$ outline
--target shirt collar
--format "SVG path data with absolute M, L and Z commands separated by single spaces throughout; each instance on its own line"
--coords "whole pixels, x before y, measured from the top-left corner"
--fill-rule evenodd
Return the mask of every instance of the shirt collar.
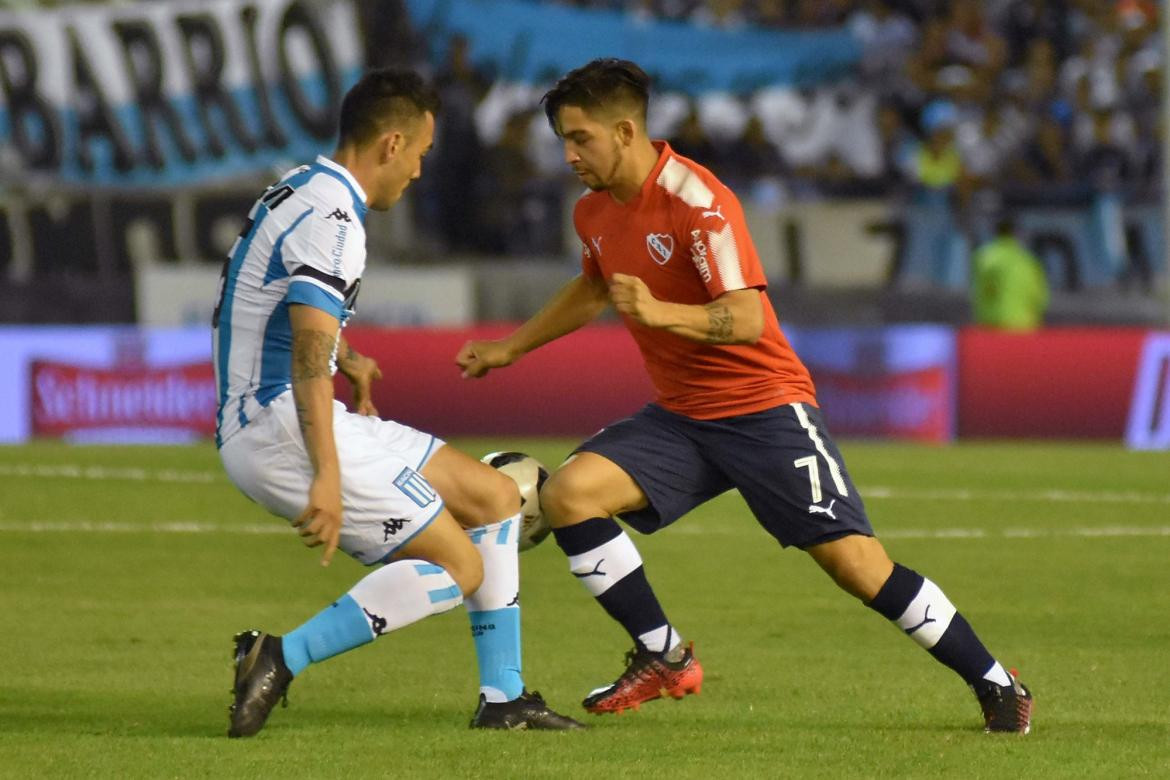
M 316 156 L 316 163 L 335 172 L 344 178 L 350 185 L 362 206 L 365 206 L 367 202 L 367 196 L 364 190 L 346 167 L 323 155 Z

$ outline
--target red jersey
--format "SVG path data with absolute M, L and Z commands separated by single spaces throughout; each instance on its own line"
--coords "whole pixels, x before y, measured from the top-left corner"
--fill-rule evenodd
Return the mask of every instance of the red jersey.
M 665 142 L 654 142 L 660 158 L 635 198 L 621 205 L 606 192 L 588 193 L 578 201 L 574 213 L 575 228 L 583 244 L 582 272 L 591 277 L 623 273 L 639 277 L 657 299 L 683 304 L 706 304 L 728 291 L 753 288 L 763 291 L 767 282 L 737 197 L 708 170 L 689 159 L 676 155 Z M 761 292 L 764 315 L 763 334 L 754 345 L 721 345 L 698 342 L 664 330 L 646 327 L 622 314 L 625 323 L 639 347 L 658 396 L 657 402 L 671 411 L 698 419 L 712 419 L 751 413 L 793 402 L 816 404 L 814 387 L 808 372 L 783 335 L 769 298 Z

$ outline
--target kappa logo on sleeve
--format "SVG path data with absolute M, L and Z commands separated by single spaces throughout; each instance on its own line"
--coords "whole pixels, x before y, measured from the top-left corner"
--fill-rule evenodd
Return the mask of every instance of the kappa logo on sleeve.
M 406 466 L 394 480 L 394 485 L 417 505 L 421 507 L 425 507 L 437 500 L 437 494 L 422 475 Z
M 352 221 L 348 213 L 340 208 L 336 208 L 333 212 L 327 215 L 327 218 L 332 218 L 338 221 L 343 221 L 349 223 Z

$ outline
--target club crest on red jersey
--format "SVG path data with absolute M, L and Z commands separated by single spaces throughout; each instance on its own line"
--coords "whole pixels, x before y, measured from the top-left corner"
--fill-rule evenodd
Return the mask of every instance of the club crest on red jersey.
M 669 260 L 673 252 L 674 245 L 673 236 L 663 233 L 651 233 L 646 235 L 646 242 L 649 253 L 651 257 L 657 264 L 662 265 L 666 264 Z

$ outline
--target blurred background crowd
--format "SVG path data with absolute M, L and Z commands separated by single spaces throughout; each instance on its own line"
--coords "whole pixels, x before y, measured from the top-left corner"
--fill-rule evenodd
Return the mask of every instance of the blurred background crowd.
M 410 65 L 436 81 L 444 104 L 422 178 L 389 215 L 370 215 L 370 267 L 461 267 L 474 276 L 476 317 L 511 318 L 528 313 L 513 281 L 523 278 L 536 301 L 574 264 L 579 251 L 569 216 L 580 191 L 538 101 L 563 69 L 541 66 L 555 46 L 562 66 L 598 52 L 654 60 L 656 36 L 682 29 L 691 41 L 720 35 L 734 58 L 738 41 L 776 40 L 765 60 L 800 63 L 782 78 L 712 78 L 701 87 L 679 80 L 680 62 L 702 76 L 719 68 L 712 51 L 667 52 L 674 72 L 657 83 L 648 118 L 651 133 L 712 170 L 739 194 L 774 290 L 782 289 L 789 315 L 807 319 L 823 308 L 860 321 L 966 321 L 983 247 L 1016 239 L 1012 254 L 1030 257 L 1054 292 L 1055 321 L 1162 322 L 1169 317 L 1164 221 L 1164 6 L 1154 0 L 503 0 L 492 2 L 421 0 L 265 0 L 255 5 L 273 21 L 249 24 L 230 0 L 218 3 L 214 24 L 171 32 L 176 16 L 202 13 L 199 3 L 159 0 L 74 3 L 0 0 L 18 30 L 38 28 L 41 8 L 64 9 L 50 35 L 73 35 L 70 7 L 126 11 L 166 34 L 134 38 L 137 21 L 98 46 L 73 44 L 149 96 L 154 72 L 135 58 L 156 48 L 157 68 L 245 78 L 235 125 L 267 127 L 236 163 L 203 147 L 189 168 L 171 143 L 181 122 L 109 85 L 50 38 L 3 37 L 0 60 L 9 93 L 35 116 L 41 97 L 22 86 L 37 74 L 20 63 L 22 39 L 39 46 L 42 90 L 61 80 L 78 82 L 53 98 L 78 127 L 60 134 L 62 168 L 45 173 L 13 152 L 19 119 L 0 140 L 0 268 L 13 285 L 0 290 L 0 307 L 12 321 L 141 319 L 144 270 L 219 266 L 259 188 L 309 154 L 329 150 L 332 121 L 306 92 L 301 107 L 275 104 L 306 146 L 267 143 L 284 135 L 255 90 L 266 57 L 269 96 L 288 92 L 282 19 L 325 30 L 340 7 L 353 14 L 352 39 L 335 50 L 351 80 L 362 66 Z M 133 171 L 78 171 L 77 163 L 121 138 L 135 157 Z M 214 90 L 185 105 L 190 84 L 178 79 L 177 104 L 189 123 L 233 135 L 200 100 L 227 98 Z M 198 42 L 213 47 L 213 31 L 228 54 L 220 66 L 199 66 Z M 58 309 L 49 313 L 27 292 L 47 283 L 62 292 Z M 815 298 L 863 288 L 869 307 Z M 254 37 L 277 33 L 249 55 L 234 26 Z M 528 20 L 575 15 L 565 24 L 524 29 Z M 524 34 L 538 37 L 544 56 L 524 52 Z M 159 141 L 165 165 L 136 150 Z M 604 17 L 605 32 L 579 30 Z M 898 304 L 896 293 L 930 292 Z M 126 277 L 140 290 L 135 305 Z M 733 75 L 751 71 L 737 60 Z
M 781 203 L 788 199 L 872 196 L 909 197 L 918 187 L 946 193 L 956 207 L 992 212 L 1017 202 L 1084 203 L 1103 190 L 1134 199 L 1157 199 L 1162 176 L 1162 55 L 1157 5 L 1150 0 L 846 0 L 585 0 L 578 4 L 647 17 L 725 28 L 809 29 L 845 26 L 865 47 L 860 70 L 828 87 L 706 94 L 697 100 L 670 93 L 658 95 L 652 108 L 651 128 L 680 152 L 708 166 L 746 196 Z M 410 59 L 434 70 L 445 99 L 444 124 L 431 171 L 420 187 L 420 218 L 427 234 L 449 249 L 515 253 L 555 251 L 559 244 L 563 163 L 536 106 L 511 110 L 497 74 L 471 61 L 466 40 L 457 37 L 442 51 L 421 40 L 385 46 L 387 36 L 411 36 L 409 27 L 385 23 L 386 18 L 405 19 L 390 3 L 369 11 L 367 30 L 379 41 L 370 47 L 372 64 Z

